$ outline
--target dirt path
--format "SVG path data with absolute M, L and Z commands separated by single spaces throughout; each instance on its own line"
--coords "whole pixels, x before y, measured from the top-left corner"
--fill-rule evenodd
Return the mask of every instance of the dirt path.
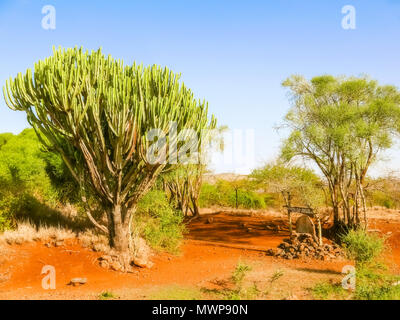
M 160 254 L 154 257 L 155 266 L 151 269 L 137 269 L 130 275 L 102 269 L 95 261 L 101 254 L 83 248 L 75 241 L 66 242 L 64 246 L 47 248 L 43 243 L 31 243 L 3 248 L 3 252 L 0 259 L 0 299 L 96 299 L 100 293 L 106 290 L 117 293 L 121 298 L 134 299 L 147 299 L 156 288 L 174 285 L 178 286 L 201 288 L 214 288 L 229 279 L 238 261 L 244 261 L 253 267 L 251 280 L 263 286 L 278 269 L 284 274 L 271 298 L 289 298 L 294 296 L 300 299 L 310 298 L 307 288 L 311 286 L 317 281 L 331 279 L 336 281 L 340 280 L 342 267 L 349 262 L 300 261 L 302 260 L 287 261 L 265 256 L 264 250 L 275 247 L 287 236 L 287 232 L 266 230 L 265 222 L 281 224 L 280 219 L 264 217 L 239 217 L 220 214 L 214 216 L 213 222 L 208 224 L 206 216 L 188 225 L 189 233 L 182 247 L 182 253 L 178 256 Z M 392 232 L 390 241 L 393 246 L 394 259 L 400 266 L 400 233 L 393 233 L 393 228 L 400 231 L 400 224 L 387 223 L 378 221 L 377 226 L 388 232 Z M 40 273 L 44 265 L 54 266 L 56 271 L 56 290 L 43 290 L 41 283 L 44 276 Z M 66 285 L 75 277 L 87 278 L 87 284 L 77 287 Z

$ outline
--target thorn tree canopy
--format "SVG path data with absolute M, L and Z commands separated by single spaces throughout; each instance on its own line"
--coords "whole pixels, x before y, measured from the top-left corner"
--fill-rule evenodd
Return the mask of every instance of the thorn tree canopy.
M 300 76 L 293 76 L 283 82 L 283 86 L 289 88 L 293 102 L 293 108 L 286 114 L 285 123 L 291 132 L 283 147 L 283 157 L 287 159 L 299 156 L 312 161 L 316 164 L 326 178 L 329 187 L 331 202 L 333 207 L 335 224 L 342 222 L 346 225 L 352 227 L 360 224 L 360 210 L 364 211 L 364 221 L 366 226 L 366 205 L 364 192 L 365 178 L 370 167 L 378 158 L 380 152 L 391 147 L 398 134 L 400 126 L 400 92 L 393 86 L 380 86 L 377 82 L 364 77 L 342 77 L 338 78 L 328 75 L 313 78 L 309 81 Z M 339 207 L 344 209 L 340 218 Z

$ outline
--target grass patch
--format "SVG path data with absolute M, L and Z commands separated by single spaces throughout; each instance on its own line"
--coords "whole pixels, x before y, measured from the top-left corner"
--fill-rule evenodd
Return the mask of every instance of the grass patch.
M 249 285 L 245 283 L 246 276 L 253 269 L 248 265 L 242 262 L 239 262 L 236 267 L 232 274 L 231 279 L 231 287 L 226 287 L 220 290 L 213 289 L 211 290 L 207 289 L 203 289 L 203 292 L 216 296 L 220 299 L 229 300 L 253 300 L 260 296 L 260 291 L 255 282 Z
M 385 239 L 378 236 L 369 234 L 362 230 L 350 230 L 346 235 L 342 236 L 342 240 L 347 257 L 356 261 L 355 287 L 353 291 L 348 291 L 342 288 L 341 284 L 325 283 L 317 284 L 312 290 L 313 296 L 318 299 L 341 299 L 364 300 L 400 300 L 400 276 L 394 275 L 389 272 L 387 267 L 382 261 L 382 254 L 385 248 Z
M 340 283 L 337 284 L 328 282 L 321 282 L 317 284 L 312 288 L 311 287 L 311 292 L 313 297 L 318 300 L 344 300 L 349 291 L 347 291 L 342 287 Z
M 275 282 L 281 278 L 284 274 L 284 272 L 280 270 L 278 270 L 274 272 L 270 279 L 270 282 L 271 284 Z
M 119 298 L 118 296 L 113 293 L 109 291 L 103 291 L 103 292 L 99 294 L 98 299 L 101 300 L 114 300 Z
M 199 300 L 203 298 L 203 296 L 201 290 L 194 288 L 188 288 L 176 286 L 171 286 L 173 287 L 169 287 L 163 288 L 151 294 L 150 293 L 149 299 L 152 300 Z

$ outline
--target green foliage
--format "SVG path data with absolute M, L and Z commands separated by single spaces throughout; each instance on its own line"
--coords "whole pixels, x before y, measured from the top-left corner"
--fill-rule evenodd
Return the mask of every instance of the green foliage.
M 190 128 L 192 134 L 189 138 L 199 138 L 204 130 L 216 128 L 216 119 L 208 116 L 208 106 L 206 102 L 195 99 L 194 94 L 180 82 L 180 75 L 156 65 L 145 67 L 136 63 L 127 67 L 122 61 L 107 57 L 100 50 L 89 52 L 79 48 L 53 50 L 53 55 L 35 64 L 34 70 L 28 69 L 25 74 L 19 73 L 16 78 L 8 80 L 3 90 L 6 103 L 11 109 L 25 112 L 30 123 L 38 134 L 43 145 L 49 150 L 55 151 L 59 154 L 84 193 L 95 198 L 102 209 L 115 219 L 108 219 L 109 228 L 93 221 L 95 226 L 105 232 L 112 227 L 117 231 L 109 233 L 111 240 L 120 251 L 129 251 L 128 242 L 115 243 L 123 237 L 116 237 L 116 233 L 129 235 L 127 228 L 140 198 L 153 186 L 157 177 L 169 163 L 161 151 L 178 144 L 177 134 L 169 134 L 171 129 L 180 132 Z M 148 134 L 152 129 L 158 130 L 158 153 Z M 196 144 L 197 151 L 201 152 L 201 147 Z M 163 134 L 169 138 L 162 139 Z M 111 225 L 111 221 L 115 221 L 115 225 Z
M 346 234 L 341 237 L 344 249 L 349 259 L 355 260 L 357 266 L 362 266 L 371 263 L 377 259 L 382 253 L 385 247 L 384 242 L 385 240 L 379 236 L 374 234 L 370 234 L 360 229 L 356 230 L 349 230 Z
M 273 283 L 280 279 L 282 276 L 283 278 L 284 272 L 282 270 L 279 270 L 275 271 L 271 277 L 270 282 Z
M 118 299 L 118 296 L 117 296 L 113 293 L 109 291 L 105 291 L 101 293 L 98 297 L 99 300 L 111 300 Z
M 371 267 L 364 266 L 357 267 L 356 278 L 356 287 L 354 291 L 350 291 L 343 289 L 341 283 L 324 282 L 316 284 L 311 290 L 312 294 L 316 299 L 327 300 L 334 300 L 332 299 L 345 300 L 351 299 L 354 300 L 400 300 L 400 285 L 398 284 L 400 277 L 386 272 L 384 268 L 375 266 Z
M 33 130 L 24 130 L 21 134 L 17 135 L 5 134 L 0 135 L 0 140 L 2 144 L 0 151 L 0 231 L 14 227 L 17 218 L 26 217 L 35 214 L 39 214 L 41 208 L 38 204 L 38 200 L 34 201 L 35 197 L 39 197 L 49 202 L 53 201 L 55 194 L 45 170 L 46 165 L 41 156 L 40 144 Z
M 398 284 L 400 277 L 389 274 L 375 267 L 367 267 L 365 266 L 357 269 L 356 286 L 356 290 L 354 293 L 354 299 L 361 300 L 400 300 L 400 285 Z
M 148 242 L 154 249 L 175 253 L 178 252 L 185 229 L 183 222 L 183 213 L 172 208 L 164 192 L 157 190 L 153 190 L 148 193 L 139 201 L 137 214 L 134 220 L 134 226 L 138 231 Z
M 240 286 L 241 286 L 245 277 L 247 273 L 251 271 L 251 266 L 241 262 L 239 262 L 236 267 L 232 276 L 232 279 L 235 285 Z
M 315 299 L 322 300 L 331 300 L 336 299 L 341 300 L 345 299 L 346 295 L 348 295 L 348 293 L 341 285 L 341 283 L 336 284 L 328 282 L 322 282 L 318 283 L 313 287 L 311 289 L 312 294 Z
M 300 157 L 315 164 L 326 178 L 334 211 L 334 221 L 336 225 L 340 222 L 339 205 L 342 201 L 346 217 L 345 223 L 351 226 L 358 224 L 359 206 L 351 208 L 351 195 L 356 194 L 360 203 L 364 203 L 365 198 L 364 193 L 365 179 L 370 166 L 375 162 L 382 151 L 391 147 L 399 132 L 400 114 L 400 91 L 393 86 L 379 86 L 377 82 L 364 77 L 336 77 L 325 75 L 308 80 L 301 76 L 292 76 L 283 82 L 283 86 L 289 88 L 294 105 L 285 117 L 285 126 L 290 129 L 290 136 L 285 140 L 282 150 L 282 156 L 286 161 L 296 157 Z
M 68 172 L 64 170 L 59 172 L 58 171 L 59 183 L 55 183 L 56 179 L 52 176 L 51 171 L 55 168 L 62 168 L 63 164 L 59 156 L 49 152 L 42 151 L 41 145 L 33 129 L 26 129 L 18 135 L 5 134 L 0 136 L 0 141 L 5 141 L 0 149 L 0 231 L 7 229 L 13 228 L 18 220 L 29 220 L 35 224 L 45 224 L 71 226 L 76 224 L 62 216 L 55 208 L 59 203 L 65 200 L 70 200 L 70 191 L 66 192 L 66 187 L 72 181 Z M 77 192 L 76 183 L 71 189 Z M 84 219 L 78 218 L 82 220 L 79 224 L 84 224 Z
M 205 183 L 202 186 L 199 201 L 201 207 L 211 207 L 213 206 L 230 207 L 234 208 L 236 205 L 236 191 L 234 187 L 231 182 L 221 180 L 213 185 Z M 266 208 L 265 197 L 261 194 L 259 194 L 249 190 L 239 188 L 237 191 L 238 205 L 239 208 L 250 209 L 261 209 Z
M 342 240 L 345 251 L 350 259 L 356 260 L 356 286 L 354 291 L 347 291 L 342 288 L 340 284 L 326 283 L 317 284 L 312 290 L 315 297 L 322 299 L 341 299 L 350 298 L 356 300 L 400 300 L 400 287 L 399 283 L 400 277 L 394 275 L 389 272 L 387 266 L 381 262 L 381 258 L 384 248 L 384 239 L 376 235 L 369 234 L 362 230 L 350 230 L 346 235 L 342 236 Z
M 250 177 L 257 187 L 262 189 L 266 192 L 272 194 L 277 194 L 285 198 L 285 202 L 288 201 L 287 196 L 289 192 L 294 202 L 303 205 L 309 206 L 313 208 L 317 208 L 323 205 L 324 199 L 321 180 L 313 171 L 305 168 L 294 166 L 277 162 L 278 163 L 270 163 L 260 168 L 253 171 Z
M 154 292 L 150 294 L 149 300 L 198 300 L 202 299 L 202 294 L 200 290 L 193 288 L 188 288 L 176 286 L 172 286 L 168 287 L 162 288 Z
M 227 300 L 252 300 L 256 298 L 260 293 L 255 283 L 247 287 L 244 283 L 245 278 L 252 269 L 247 263 L 239 262 L 236 267 L 232 275 L 232 281 L 234 285 L 234 289 L 226 289 L 223 293 L 224 298 Z
M 2 181 L 4 185 L 10 185 L 18 186 L 17 189 L 21 187 L 32 188 L 40 188 L 40 191 L 49 195 L 51 194 L 50 182 L 46 174 L 45 169 L 46 164 L 41 157 L 40 143 L 37 138 L 33 130 L 28 129 L 16 136 L 9 137 L 6 143 L 0 148 L 0 181 Z
M 368 196 L 371 206 L 379 206 L 384 207 L 388 209 L 395 209 L 400 207 L 400 202 L 399 198 L 400 194 L 400 187 L 399 182 L 400 182 L 397 178 L 389 177 L 384 177 L 373 180 L 369 180 L 372 190 L 368 192 Z

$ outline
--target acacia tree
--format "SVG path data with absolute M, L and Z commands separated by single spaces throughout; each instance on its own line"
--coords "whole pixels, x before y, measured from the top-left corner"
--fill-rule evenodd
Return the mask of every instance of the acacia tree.
M 20 72 L 16 78 L 8 80 L 3 90 L 7 105 L 12 109 L 26 112 L 28 120 L 47 149 L 59 153 L 84 193 L 95 196 L 107 216 L 107 226 L 103 225 L 88 212 L 89 218 L 98 229 L 108 233 L 111 246 L 120 252 L 123 264 L 127 266 L 131 258 L 131 236 L 130 229 L 132 217 L 135 213 L 138 201 L 153 185 L 157 177 L 168 164 L 171 152 L 178 144 L 177 134 L 170 134 L 172 128 L 178 132 L 188 129 L 193 133 L 200 136 L 202 129 L 216 126 L 214 117 L 208 119 L 208 105 L 195 99 L 192 92 L 179 82 L 180 75 L 175 74 L 166 68 L 156 66 L 144 67 L 135 63 L 131 66 L 125 66 L 121 60 L 114 60 L 111 56 L 105 57 L 100 50 L 90 53 L 78 48 L 66 49 L 54 50 L 53 56 L 35 64 L 33 74 L 30 68 L 23 76 Z M 149 131 L 157 133 L 151 142 Z
M 350 227 L 357 226 L 360 222 L 360 211 L 363 207 L 365 225 L 366 223 L 366 210 L 364 188 L 365 178 L 370 167 L 378 158 L 380 152 L 391 147 L 399 129 L 400 111 L 400 93 L 394 86 L 379 86 L 377 82 L 364 78 L 336 78 L 328 75 L 313 78 L 309 81 L 300 76 L 293 76 L 283 82 L 283 86 L 289 88 L 294 105 L 285 117 L 285 123 L 291 132 L 289 138 L 285 141 L 282 151 L 283 156 L 287 160 L 297 156 L 310 160 L 316 164 L 327 180 L 334 216 L 335 227 L 342 223 Z M 339 214 L 342 207 L 342 218 Z
M 268 163 L 262 167 L 254 170 L 251 174 L 250 177 L 257 188 L 261 188 L 265 193 L 271 193 L 280 194 L 282 197 L 286 206 L 290 206 L 290 200 L 294 198 L 303 205 L 318 211 L 318 208 L 322 206 L 324 197 L 323 196 L 321 180 L 312 170 L 296 166 L 286 164 L 279 162 L 273 163 Z

